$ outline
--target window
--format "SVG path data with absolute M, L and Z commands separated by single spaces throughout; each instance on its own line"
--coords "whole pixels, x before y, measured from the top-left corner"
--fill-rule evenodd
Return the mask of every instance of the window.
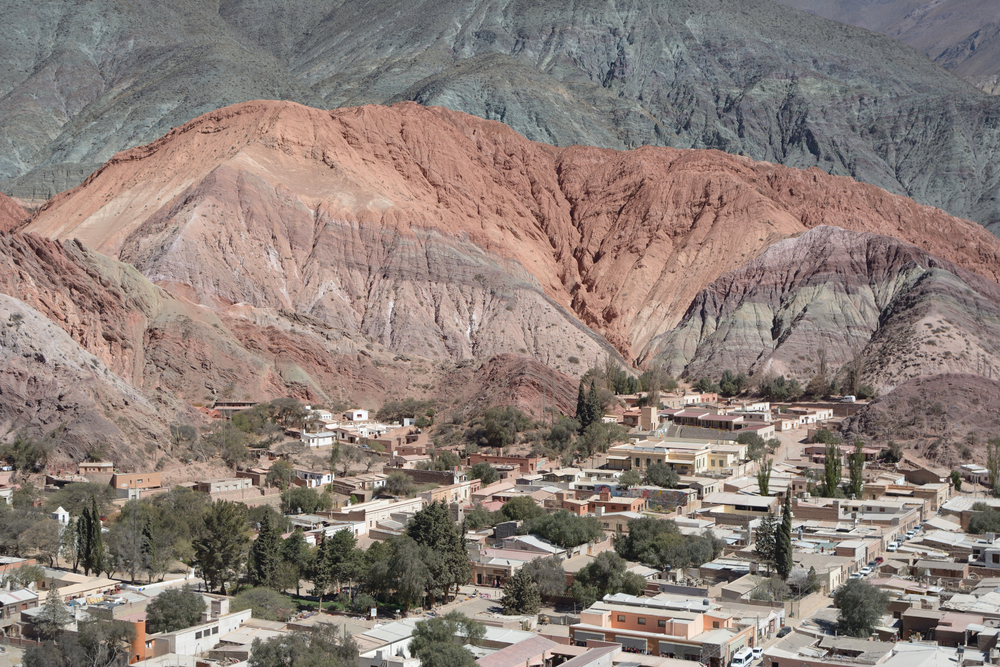
M 719 626 L 719 621 L 713 621 L 713 629 L 717 629 L 721 626 Z
M 645 625 L 646 623 L 646 619 L 643 617 L 639 617 L 638 620 L 638 624 L 641 625 Z
M 215 635 L 219 633 L 219 629 L 218 626 L 217 626 L 212 629 L 212 634 Z
M 666 621 L 665 619 L 661 619 L 659 620 L 658 621 L 658 627 L 665 628 L 666 626 Z
M 202 633 L 201 631 L 197 631 L 195 635 L 195 639 L 197 640 L 202 638 Z
M 992 562 L 995 563 L 1000 563 L 1000 554 L 992 554 Z
M 652 459 L 648 458 L 646 460 L 646 465 L 648 468 L 651 464 L 651 460 Z
M 711 461 L 710 459 L 710 464 L 712 467 L 716 467 L 716 461 L 717 460 L 713 459 Z
M 636 458 L 635 461 L 636 468 L 641 467 L 641 460 L 640 458 Z
M 627 620 L 626 619 L 625 615 L 618 615 L 617 617 L 617 621 L 620 622 L 624 622 Z

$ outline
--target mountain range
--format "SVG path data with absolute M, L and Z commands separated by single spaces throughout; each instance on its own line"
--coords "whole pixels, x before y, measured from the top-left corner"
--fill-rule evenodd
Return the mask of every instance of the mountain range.
M 979 91 L 893 39 L 789 9 L 770 0 L 696 0 L 597 2 L 446 0 L 312 3 L 301 0 L 231 0 L 220 3 L 93 0 L 83 5 L 63 0 L 38 5 L 10 0 L 5 12 L 10 21 L 0 37 L 0 53 L 9 65 L 0 75 L 0 173 L 4 191 L 33 202 L 78 184 L 119 150 L 150 142 L 198 115 L 233 103 L 261 98 L 297 101 L 318 108 L 414 100 L 504 122 L 527 138 L 563 147 L 576 144 L 618 149 L 644 145 L 717 149 L 762 160 L 852 177 L 995 229 L 1000 219 L 996 157 L 1000 152 L 1000 101 Z
M 51 374 L 78 368 L 74 385 L 97 405 L 130 405 L 122 420 L 143 419 L 149 436 L 108 435 L 106 423 L 69 422 L 77 441 L 150 442 L 171 423 L 198 421 L 190 406 L 222 399 L 290 395 L 321 402 L 378 402 L 390 395 L 431 397 L 457 407 L 514 402 L 536 414 L 544 401 L 571 412 L 575 380 L 590 366 L 609 356 L 621 363 L 665 361 L 672 372 L 756 371 L 785 373 L 806 382 L 814 371 L 808 350 L 824 347 L 833 370 L 863 354 L 871 382 L 884 392 L 909 379 L 948 371 L 967 372 L 1000 349 L 994 319 L 1000 305 L 1000 241 L 980 226 L 848 178 L 789 168 L 714 151 L 647 147 L 626 151 L 577 146 L 561 148 L 530 141 L 503 124 L 437 107 L 406 103 L 322 111 L 287 102 L 256 101 L 213 111 L 171 131 L 153 143 L 120 153 L 79 186 L 56 196 L 6 236 L 4 264 L 15 267 L 0 292 L 19 301 L 23 336 L 11 349 L 21 365 L 15 385 L 48 387 L 31 409 L 24 409 L 25 388 L 0 393 L 9 429 L 54 424 L 67 416 Z M 33 357 L 31 331 L 49 323 L 61 329 L 62 352 Z

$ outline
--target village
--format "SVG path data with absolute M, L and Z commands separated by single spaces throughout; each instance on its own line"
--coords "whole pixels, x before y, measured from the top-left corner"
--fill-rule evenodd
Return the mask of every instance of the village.
M 681 389 L 648 407 L 645 394 L 621 395 L 619 413 L 582 415 L 597 431 L 616 435 L 573 456 L 550 457 L 509 446 L 436 448 L 428 414 L 381 420 L 363 407 L 338 413 L 306 405 L 298 424 L 285 425 L 272 447 L 254 447 L 231 476 L 163 485 L 164 471 L 119 471 L 111 461 L 86 460 L 71 471 L 50 471 L 31 511 L 46 515 L 4 546 L 0 600 L 0 659 L 14 665 L 20 652 L 54 638 L 91 634 L 100 622 L 119 624 L 118 649 L 135 665 L 254 665 L 254 655 L 304 633 L 340 632 L 330 646 L 348 645 L 358 667 L 407 667 L 478 664 L 484 667 L 679 667 L 681 659 L 712 667 L 834 667 L 842 665 L 988 664 L 996 661 L 1000 628 L 1000 500 L 991 494 L 997 471 L 971 463 L 949 471 L 922 464 L 891 445 L 871 447 L 839 440 L 839 422 L 858 407 L 853 400 L 826 404 L 728 400 L 713 392 Z M 170 555 L 154 566 L 160 538 L 152 526 L 197 506 L 221 537 L 172 537 Z M 421 628 L 424 623 L 445 624 L 465 648 L 460 659 L 428 657 Z M 19 487 L 11 470 L 0 473 L 6 524 L 17 524 Z M 185 623 L 163 620 L 184 595 L 195 601 Z M 216 403 L 218 418 L 234 420 L 254 402 Z M 239 508 L 231 563 L 224 513 Z M 582 386 L 579 412 L 591 411 Z M 266 588 L 283 603 L 252 593 Z

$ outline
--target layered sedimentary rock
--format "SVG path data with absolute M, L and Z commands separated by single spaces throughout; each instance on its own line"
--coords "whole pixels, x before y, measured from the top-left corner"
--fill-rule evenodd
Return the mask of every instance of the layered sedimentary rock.
M 857 359 L 863 381 L 884 392 L 916 376 L 950 373 L 978 373 L 984 368 L 1000 365 L 1000 286 L 926 251 L 891 237 L 820 227 L 770 246 L 759 258 L 715 281 L 695 299 L 680 325 L 654 344 L 671 372 L 716 377 L 724 370 L 750 371 L 757 375 L 784 374 L 807 382 L 820 371 L 820 351 L 825 356 L 827 381 L 844 365 Z
M 73 239 L 135 266 L 144 276 L 175 294 L 224 313 L 242 306 L 292 311 L 370 339 L 395 352 L 454 360 L 523 353 L 573 377 L 606 350 L 596 330 L 629 358 L 645 356 L 650 340 L 676 326 L 698 292 L 725 272 L 752 260 L 774 242 L 822 224 L 895 235 L 993 280 L 1000 278 L 1000 243 L 981 227 L 854 181 L 713 152 L 650 148 L 621 152 L 585 147 L 558 148 L 531 142 L 501 124 L 442 109 L 411 104 L 321 112 L 291 103 L 251 102 L 204 115 L 151 144 L 118 155 L 80 187 L 55 197 L 27 228 L 52 238 Z

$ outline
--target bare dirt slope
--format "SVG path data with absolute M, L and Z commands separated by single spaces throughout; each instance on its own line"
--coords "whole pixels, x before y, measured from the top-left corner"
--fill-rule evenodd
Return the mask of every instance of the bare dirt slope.
M 996 435 L 1000 426 L 1000 368 L 993 366 L 993 378 L 967 374 L 945 374 L 912 379 L 873 401 L 844 423 L 844 432 L 849 439 L 858 436 L 877 442 L 895 441 L 906 444 L 921 458 L 950 467 L 963 463 L 985 463 L 985 442 Z
M 321 111 L 289 103 L 253 102 L 204 115 L 151 144 L 118 155 L 80 187 L 55 197 L 32 221 L 27 229 L 53 238 L 74 239 L 137 267 L 147 278 L 179 296 L 220 311 L 247 306 L 296 312 L 370 339 L 398 353 L 454 360 L 524 353 L 567 375 L 577 375 L 605 349 L 589 327 L 604 336 L 629 358 L 644 356 L 651 340 L 677 324 L 698 292 L 725 272 L 748 262 L 776 241 L 820 225 L 893 235 L 995 281 L 1000 277 L 1000 243 L 980 227 L 866 185 L 813 170 L 801 171 L 715 152 L 652 148 L 623 152 L 583 147 L 560 149 L 529 141 L 501 124 L 442 109 L 411 104 Z

